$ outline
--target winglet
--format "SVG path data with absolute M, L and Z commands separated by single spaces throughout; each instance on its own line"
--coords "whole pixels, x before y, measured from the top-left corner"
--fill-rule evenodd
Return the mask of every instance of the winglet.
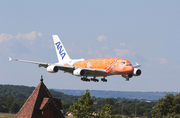
M 9 56 L 9 62 L 12 60 Z

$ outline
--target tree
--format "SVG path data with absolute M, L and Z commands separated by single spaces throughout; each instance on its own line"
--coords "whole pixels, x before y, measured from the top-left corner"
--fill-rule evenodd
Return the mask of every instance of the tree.
M 153 110 L 152 111 L 152 117 L 155 118 L 165 118 L 167 117 L 172 118 L 170 117 L 175 118 L 175 117 L 179 118 L 180 112 L 180 93 L 174 96 L 173 94 L 166 94 L 165 98 L 163 98 L 159 99 L 157 104 Z
M 95 117 L 98 118 L 117 118 L 111 114 L 113 114 L 112 109 L 113 109 L 113 105 L 106 104 L 104 107 L 102 107 L 101 111 L 96 114 L 99 114 Z M 119 117 L 118 115 L 117 117 Z
M 105 98 L 107 99 L 103 100 L 101 104 L 104 106 L 107 104 L 114 106 L 115 104 L 113 100 L 113 98 Z
M 9 96 L 8 97 L 5 103 L 7 108 L 9 108 L 13 102 L 13 96 L 11 95 Z
M 91 111 L 94 99 L 91 97 L 90 98 L 90 94 L 89 90 L 86 90 L 85 94 L 82 94 L 80 98 L 79 98 L 77 103 L 74 102 L 73 105 L 71 105 L 69 110 L 74 113 L 73 114 L 73 115 L 79 118 L 89 118 L 87 117 L 91 116 Z
M 18 104 L 19 103 L 13 102 L 9 109 L 12 113 L 17 113 L 18 112 L 20 108 Z

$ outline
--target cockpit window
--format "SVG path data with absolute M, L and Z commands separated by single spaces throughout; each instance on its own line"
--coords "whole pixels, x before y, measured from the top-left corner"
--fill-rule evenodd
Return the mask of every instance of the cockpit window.
M 126 62 L 121 62 L 121 65 L 124 65 L 125 63 Z
M 130 64 L 126 64 L 126 66 L 133 66 Z

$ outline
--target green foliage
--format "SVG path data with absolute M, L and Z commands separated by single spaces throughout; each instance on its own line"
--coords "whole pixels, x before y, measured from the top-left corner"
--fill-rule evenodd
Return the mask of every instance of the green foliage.
M 79 100 L 77 99 L 81 96 L 76 96 L 64 94 L 65 93 L 55 91 L 51 89 L 49 90 L 51 94 L 54 98 L 61 98 L 62 101 L 65 102 L 69 103 L 76 102 Z
M 10 107 L 9 110 L 13 113 L 17 113 L 18 112 L 20 108 L 18 103 L 14 102 L 13 102 Z
M 101 111 L 96 114 L 98 115 L 94 117 L 97 118 L 117 118 L 118 116 L 117 117 L 113 116 L 113 110 L 112 112 L 113 106 L 113 105 L 106 104 L 105 106 L 101 108 Z
M 8 108 L 10 107 L 13 102 L 13 96 L 11 94 L 9 97 L 8 95 L 6 102 L 5 103 Z
M 107 99 L 101 98 L 97 98 L 99 99 L 94 99 L 98 102 L 97 103 L 96 105 L 93 105 L 93 111 L 97 111 L 103 107 L 107 104 L 113 105 L 114 107 L 115 103 L 116 101 L 117 103 L 117 99 L 111 98 L 105 98 Z
M 68 112 L 69 109 L 72 104 L 71 102 L 63 102 L 62 100 L 62 105 L 63 111 L 64 113 Z
M 136 116 L 140 117 L 143 116 L 148 116 L 146 117 L 151 118 L 151 111 L 154 106 L 155 106 L 156 102 L 148 102 L 142 101 L 135 99 L 131 100 L 131 99 L 120 98 L 114 99 L 116 98 L 105 98 L 107 99 L 102 98 L 98 98 L 94 100 L 98 103 L 93 105 L 93 112 L 97 112 L 98 111 L 103 107 L 104 107 L 106 103 L 113 105 L 115 107 L 112 110 L 114 114 L 118 114 L 130 116 L 132 115 L 135 116 L 135 107 L 136 109 Z
M 77 103 L 74 102 L 73 105 L 71 105 L 69 110 L 74 113 L 73 114 L 73 115 L 79 118 L 86 118 L 90 117 L 90 114 L 91 112 L 94 99 L 90 96 L 90 94 L 89 90 L 86 90 L 85 94 L 82 94 L 80 98 L 79 98 Z
M 155 118 L 167 118 L 165 117 L 172 118 L 170 117 L 175 118 L 175 117 L 179 118 L 180 114 L 180 93 L 174 96 L 173 94 L 166 94 L 165 98 L 163 98 L 159 99 L 157 104 L 153 110 L 152 111 L 152 117 Z

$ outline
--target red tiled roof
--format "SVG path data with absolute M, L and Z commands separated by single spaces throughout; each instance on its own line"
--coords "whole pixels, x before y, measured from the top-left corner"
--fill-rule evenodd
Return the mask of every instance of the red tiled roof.
M 43 98 L 43 100 L 40 107 L 40 110 L 42 110 L 46 107 L 49 102 L 49 98 Z
M 16 115 L 15 118 L 41 118 L 42 116 L 41 110 L 39 109 L 44 109 L 42 108 L 46 106 L 46 104 L 51 104 L 52 108 L 53 109 L 55 113 L 53 114 L 57 117 L 55 118 L 64 118 L 63 114 L 61 113 L 59 108 L 60 108 L 56 103 L 52 97 L 52 96 L 49 91 L 46 87 L 43 82 L 40 82 L 38 86 L 35 88 L 33 92 L 26 101 L 22 107 Z

